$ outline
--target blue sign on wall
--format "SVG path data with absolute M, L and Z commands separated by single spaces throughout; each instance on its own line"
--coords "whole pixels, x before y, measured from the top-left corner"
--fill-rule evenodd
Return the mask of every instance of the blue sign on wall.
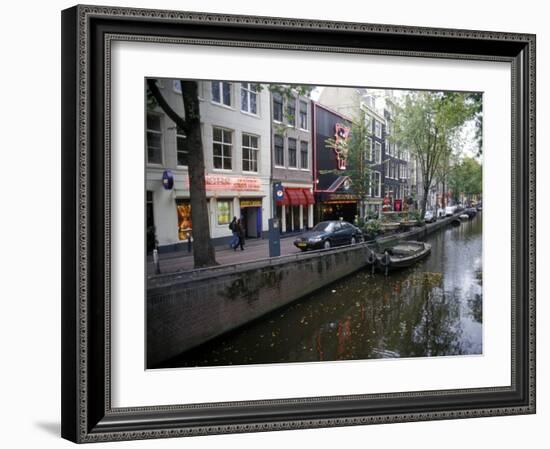
M 282 185 L 283 184 L 279 182 L 273 184 L 273 195 L 276 201 L 277 200 L 282 200 L 284 197 L 284 189 Z
M 174 177 L 171 171 L 166 169 L 163 173 L 162 178 L 162 184 L 165 190 L 170 190 L 173 188 L 174 184 Z

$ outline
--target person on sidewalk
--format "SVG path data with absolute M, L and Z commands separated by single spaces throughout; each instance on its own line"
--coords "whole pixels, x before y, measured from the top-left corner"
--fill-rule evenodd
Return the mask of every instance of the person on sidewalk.
M 230 224 L 229 223 L 229 228 L 232 232 L 232 238 L 230 242 L 230 248 L 236 250 L 237 246 L 238 246 L 239 238 L 237 226 L 237 218 L 234 216 Z
M 237 246 L 240 246 L 241 250 L 244 250 L 245 234 L 244 226 L 242 224 L 240 219 L 238 219 L 236 223 L 236 225 L 238 236 L 238 244 Z M 235 248 L 236 251 L 236 246 Z

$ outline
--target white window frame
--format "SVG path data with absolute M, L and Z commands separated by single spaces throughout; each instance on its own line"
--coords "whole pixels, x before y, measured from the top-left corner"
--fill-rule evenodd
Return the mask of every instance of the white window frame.
M 284 122 L 285 112 L 285 104 L 284 97 L 282 94 L 274 92 L 272 95 L 272 108 L 271 113 L 274 122 L 283 124 L 282 123 Z M 281 120 L 276 119 L 275 117 L 274 110 L 275 100 L 275 96 L 280 96 L 281 103 Z
M 307 131 L 309 128 L 308 124 L 309 114 L 308 102 L 300 99 L 298 99 L 298 104 L 299 108 L 298 113 L 299 128 L 302 130 Z M 302 113 L 301 108 L 302 104 L 305 104 L 305 119 L 306 127 L 302 127 Z
M 241 136 L 242 161 L 242 171 L 248 173 L 258 173 L 259 169 L 259 159 L 260 137 L 257 135 L 243 132 Z M 255 160 L 248 158 L 249 164 L 254 161 L 256 166 L 256 170 L 245 170 L 245 150 L 247 150 L 250 152 L 249 154 L 255 153 Z M 245 146 L 243 141 L 245 136 L 252 138 L 256 138 L 257 146 L 255 147 L 249 146 Z M 248 141 L 251 142 L 251 140 Z
M 222 171 L 229 172 L 233 171 L 234 164 L 233 163 L 233 153 L 234 131 L 229 129 L 218 126 L 212 126 L 212 164 L 213 170 L 218 171 Z M 214 140 L 214 129 L 218 129 L 222 131 L 222 141 L 220 142 Z M 222 156 L 216 156 L 214 153 L 214 144 L 218 144 L 222 145 Z M 227 132 L 231 134 L 231 143 L 229 144 L 225 143 L 224 138 L 224 132 Z M 222 159 L 222 168 L 216 168 L 215 163 L 215 157 L 221 157 Z M 229 159 L 231 163 L 231 168 L 223 168 L 225 159 Z M 224 154 L 223 150 L 226 146 L 230 148 L 230 156 L 228 157 L 223 155 Z
M 149 121 L 146 116 L 146 140 L 147 150 L 146 154 L 147 160 L 147 165 L 156 166 L 162 166 L 164 163 L 164 144 L 163 121 L 163 115 L 155 112 L 147 111 L 147 115 L 151 115 L 159 118 L 160 129 L 158 130 L 148 128 L 148 123 Z M 149 162 L 149 148 L 147 136 L 150 132 L 156 134 L 160 135 L 160 162 Z
M 300 159 L 300 169 L 305 171 L 309 171 L 310 162 L 309 153 L 310 155 L 309 146 L 309 142 L 304 140 L 299 142 L 299 146 L 300 150 L 299 149 L 300 156 L 299 161 Z M 304 152 L 303 152 L 302 148 L 303 144 L 305 144 L 307 149 L 306 154 L 307 154 L 306 158 L 307 162 L 307 166 L 305 168 L 302 164 L 303 160 L 302 156 Z
M 366 140 L 367 144 L 366 142 L 365 155 L 366 155 L 364 159 L 370 161 L 374 161 L 373 156 L 373 141 L 371 137 L 367 137 Z
M 294 105 L 294 112 L 293 123 L 289 122 L 290 117 L 289 116 L 288 112 L 288 108 L 291 103 L 288 98 L 284 98 L 283 117 L 283 119 L 286 125 L 290 127 L 296 128 L 297 117 L 296 112 L 296 108 L 297 98 L 293 95 L 291 95 L 292 102 Z
M 278 168 L 285 168 L 285 139 L 283 135 L 281 134 L 275 134 L 273 138 L 273 156 L 274 166 Z M 282 156 L 283 160 L 281 165 L 277 163 L 277 157 L 275 141 L 277 136 L 281 138 L 282 144 Z
M 373 135 L 373 118 L 369 115 L 365 115 L 365 125 L 367 129 L 367 133 L 370 135 Z
M 382 181 L 381 183 L 382 176 L 380 171 L 373 171 L 374 178 L 376 181 L 376 175 L 378 175 L 377 190 L 376 195 L 374 195 L 374 197 L 379 198 L 381 197 L 381 191 Z M 372 189 L 371 191 L 371 198 L 372 196 Z M 372 183 L 371 185 L 371 190 L 372 188 Z
M 211 81 L 211 86 L 210 92 L 211 98 L 211 102 L 215 105 L 227 108 L 233 109 L 234 102 L 233 87 L 233 83 L 226 81 Z M 213 94 L 213 87 L 216 82 L 219 86 L 220 90 L 220 101 L 215 101 Z M 228 85 L 230 100 L 230 104 L 228 105 L 223 102 L 224 96 L 224 83 Z
M 259 103 L 260 97 L 258 92 L 253 87 L 257 86 L 257 83 L 241 83 L 241 88 L 240 92 L 241 94 L 239 98 L 240 108 L 241 112 L 255 116 L 259 116 L 259 109 L 260 111 Z M 253 95 L 256 99 L 256 112 L 251 112 L 250 108 L 251 102 L 251 98 Z M 242 109 L 242 97 L 244 91 L 247 99 L 248 110 Z
M 374 131 L 375 137 L 380 138 L 382 137 L 382 122 L 379 122 L 381 121 L 375 119 L 374 124 Z
M 293 169 L 295 170 L 299 168 L 298 161 L 298 140 L 295 138 L 287 138 L 287 149 L 288 157 L 287 161 L 288 169 Z M 295 143 L 294 152 L 295 150 L 295 165 L 290 165 L 291 163 L 290 150 L 291 152 L 290 146 L 290 142 L 292 139 Z
M 380 142 L 374 142 L 374 151 L 375 159 L 373 159 L 374 163 L 376 164 L 380 164 L 382 160 L 382 146 Z M 378 156 L 377 158 L 375 157 Z

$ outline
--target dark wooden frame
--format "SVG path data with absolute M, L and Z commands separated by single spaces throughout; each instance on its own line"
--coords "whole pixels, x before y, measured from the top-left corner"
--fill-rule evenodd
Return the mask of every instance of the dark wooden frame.
M 256 17 L 90 6 L 76 6 L 62 12 L 62 385 L 62 436 L 76 442 L 86 442 L 154 438 L 219 433 L 243 432 L 535 413 L 535 35 L 522 34 Z M 133 409 L 112 409 L 110 402 L 110 120 L 108 100 L 110 92 L 110 43 L 115 40 L 137 40 L 147 42 L 180 42 L 249 47 L 465 59 L 508 61 L 512 68 L 512 341 L 512 386 L 461 390 L 289 399 L 197 405 L 152 406 Z

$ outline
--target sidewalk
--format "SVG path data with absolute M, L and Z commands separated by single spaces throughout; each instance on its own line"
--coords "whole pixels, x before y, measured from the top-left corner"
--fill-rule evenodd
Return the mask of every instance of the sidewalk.
M 230 264 L 243 262 L 265 258 L 269 257 L 269 239 L 251 239 L 246 240 L 243 251 L 239 249 L 234 250 L 225 245 L 215 247 L 216 259 L 219 264 Z M 159 255 L 159 263 L 161 273 L 170 273 L 178 271 L 185 271 L 194 269 L 194 261 L 191 252 L 185 251 L 176 251 Z M 292 244 L 297 234 L 283 236 L 280 241 L 281 255 L 287 255 L 302 252 Z M 151 254 L 147 258 L 147 276 L 155 275 L 155 268 Z

